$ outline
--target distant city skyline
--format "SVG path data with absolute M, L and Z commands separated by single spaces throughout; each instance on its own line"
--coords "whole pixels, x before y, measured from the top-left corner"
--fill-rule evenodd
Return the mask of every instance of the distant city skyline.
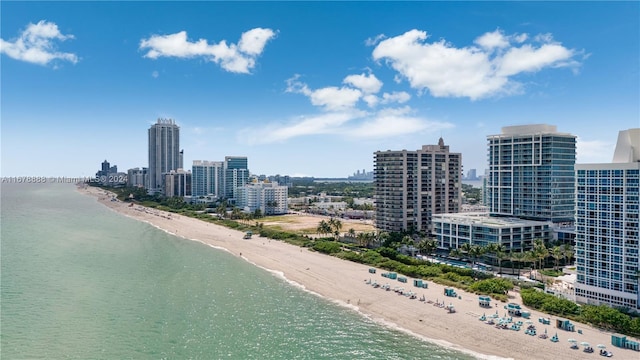
M 637 127 L 640 116 L 640 4 L 636 2 L 476 2 L 233 2 L 3 2 L 0 25 L 2 150 L 0 169 L 1 176 L 95 176 L 96 166 L 106 158 L 123 170 L 148 167 L 147 129 L 159 118 L 173 118 L 179 126 L 185 165 L 195 160 L 218 160 L 230 155 L 248 157 L 254 174 L 347 178 L 358 169 L 372 170 L 375 151 L 417 149 L 442 137 L 452 152 L 462 153 L 463 173 L 476 168 L 478 177 L 484 174 L 487 165 L 486 136 L 499 133 L 502 127 L 527 124 L 557 124 L 559 131 L 577 135 L 577 163 L 605 163 L 612 160 L 618 130 Z

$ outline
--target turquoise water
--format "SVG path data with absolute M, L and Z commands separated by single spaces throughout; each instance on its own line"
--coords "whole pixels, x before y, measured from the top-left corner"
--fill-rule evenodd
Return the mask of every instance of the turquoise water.
M 72 185 L 9 184 L 2 186 L 1 211 L 0 355 L 2 359 L 376 359 L 471 359 L 468 355 L 437 346 L 372 322 L 355 312 L 303 291 L 263 270 L 224 252 L 199 243 L 177 238 L 146 224 L 119 215 L 99 204 L 92 198 L 78 193 Z

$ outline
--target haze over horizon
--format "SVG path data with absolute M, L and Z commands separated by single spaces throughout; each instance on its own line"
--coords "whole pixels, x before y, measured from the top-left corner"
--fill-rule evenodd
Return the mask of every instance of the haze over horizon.
M 105 158 L 121 170 L 147 166 L 147 129 L 159 118 L 173 118 L 180 126 L 185 169 L 190 169 L 193 160 L 223 161 L 226 155 L 248 156 L 250 171 L 255 174 L 342 178 L 360 170 L 372 171 L 374 151 L 419 149 L 423 145 L 436 144 L 441 136 L 452 152 L 462 152 L 464 173 L 473 168 L 482 176 L 486 167 L 486 135 L 499 134 L 503 126 L 531 124 L 556 124 L 558 131 L 577 135 L 577 163 L 610 162 L 619 131 L 640 126 L 640 3 L 461 2 L 189 2 L 1 2 L 0 51 L 2 153 L 1 176 L 93 176 Z

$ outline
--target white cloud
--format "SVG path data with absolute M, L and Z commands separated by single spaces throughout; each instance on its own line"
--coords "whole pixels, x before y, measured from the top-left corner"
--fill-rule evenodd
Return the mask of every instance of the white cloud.
M 526 34 L 506 35 L 499 30 L 481 35 L 474 42 L 480 47 L 472 46 L 458 48 L 442 40 L 427 43 L 428 36 L 426 32 L 413 29 L 401 35 L 383 40 L 373 50 L 373 60 L 384 60 L 415 88 L 420 91 L 428 90 L 433 97 L 467 97 L 473 100 L 492 96 L 516 94 L 521 91 L 523 85 L 509 77 L 526 72 L 536 72 L 548 67 L 576 67 L 580 63 L 573 59 L 579 52 L 564 47 L 553 40 L 550 34 L 537 35 L 534 40 L 542 45 L 521 44 L 529 38 Z
M 380 100 L 376 95 L 370 94 L 368 95 L 366 95 L 362 98 L 369 107 L 374 107 L 378 104 Z
M 615 148 L 614 144 L 598 140 L 584 140 L 578 136 L 576 143 L 577 163 L 607 163 L 611 162 Z
M 273 123 L 260 128 L 247 129 L 240 132 L 238 138 L 250 144 L 260 144 L 278 142 L 301 136 L 328 134 L 341 136 L 351 139 L 390 137 L 437 129 L 451 128 L 451 124 L 431 121 L 411 114 L 413 110 L 408 106 L 397 108 L 385 108 L 377 110 L 370 110 L 380 104 L 399 103 L 405 103 L 411 99 L 411 95 L 403 91 L 386 92 L 379 96 L 374 94 L 380 91 L 383 85 L 373 74 L 350 75 L 344 78 L 342 87 L 331 86 L 317 89 L 312 89 L 305 83 L 300 80 L 300 75 L 296 74 L 286 81 L 286 92 L 302 94 L 308 97 L 313 105 L 321 108 L 325 112 L 318 115 L 304 116 L 283 124 Z M 371 109 L 367 111 L 358 109 L 360 99 Z
M 488 50 L 496 48 L 504 48 L 509 46 L 509 41 L 504 35 L 501 31 L 497 30 L 495 31 L 486 33 L 475 40 L 475 43 L 483 48 Z
M 259 128 L 254 127 L 242 130 L 238 135 L 239 141 L 254 145 L 282 142 L 293 138 L 306 136 L 323 135 L 341 136 L 348 139 L 357 139 L 385 138 L 422 132 L 434 132 L 453 127 L 450 123 L 434 121 L 410 114 L 414 111 L 410 107 L 405 106 L 401 108 L 387 108 L 371 113 L 353 109 L 300 117 L 284 124 L 272 123 Z
M 381 40 L 386 38 L 387 37 L 383 34 L 380 34 L 372 38 L 367 38 L 365 41 L 365 45 L 368 46 L 373 46 L 379 43 Z
M 370 94 L 379 92 L 383 84 L 374 74 L 367 74 L 369 75 L 361 74 L 357 75 L 350 75 L 346 77 L 342 82 L 357 88 L 361 90 L 366 94 Z
M 453 127 L 450 123 L 430 121 L 419 117 L 410 116 L 412 109 L 407 106 L 400 108 L 388 108 L 380 111 L 372 117 L 349 131 L 350 136 L 362 138 L 385 138 L 389 137 L 415 133 L 425 131 L 434 132 Z
M 216 44 L 209 44 L 204 38 L 194 42 L 188 41 L 186 30 L 174 34 L 164 35 L 153 35 L 147 39 L 142 39 L 139 48 L 148 50 L 144 57 L 155 59 L 162 57 L 170 57 L 185 58 L 202 57 L 219 65 L 226 71 L 237 73 L 249 73 L 255 66 L 256 58 L 262 53 L 267 42 L 276 36 L 272 29 L 255 28 L 242 34 L 238 45 L 232 43 L 228 45 L 225 39 Z
M 312 105 L 321 106 L 328 110 L 339 110 L 354 107 L 362 95 L 362 94 L 359 90 L 345 87 L 337 88 L 339 87 L 325 87 L 313 91 L 310 96 Z
M 306 84 L 299 81 L 299 75 L 295 75 L 295 76 L 287 80 L 287 92 L 300 93 L 309 97 L 313 105 L 323 107 L 325 110 L 330 111 L 342 110 L 354 107 L 361 97 L 362 93 L 360 90 L 347 87 L 327 87 L 314 90 L 311 90 Z
M 398 92 L 386 93 L 383 94 L 381 103 L 386 104 L 394 102 L 400 103 L 404 103 L 410 100 L 411 96 L 411 95 L 406 92 L 402 91 Z
M 153 71 L 151 75 L 152 75 L 153 78 L 158 78 L 159 76 L 159 72 L 157 71 Z
M 520 35 L 515 35 L 513 38 L 514 41 L 518 43 L 522 43 L 528 39 L 528 35 L 526 34 L 518 34 Z
M 257 56 L 261 54 L 267 42 L 275 36 L 275 32 L 271 29 L 259 28 L 255 28 L 242 34 L 241 38 L 238 44 L 241 51 L 247 54 L 253 55 Z
M 240 132 L 239 139 L 250 144 L 259 144 L 281 142 L 295 137 L 313 135 L 335 133 L 344 123 L 362 116 L 363 112 L 355 111 L 346 111 L 326 113 L 310 116 L 304 116 L 285 124 L 271 124 L 261 128 L 256 128 L 246 129 Z
M 577 64 L 577 61 L 571 61 L 574 51 L 567 49 L 560 45 L 556 44 L 546 44 L 537 49 L 528 44 L 518 48 L 511 48 L 506 52 L 499 63 L 497 71 L 497 76 L 509 76 L 524 72 L 535 72 L 540 70 L 545 67 L 553 66 L 558 67 L 568 65 L 572 63 Z
M 14 42 L 8 41 L 0 38 L 0 53 L 3 53 L 14 59 L 41 65 L 46 65 L 55 60 L 59 60 L 68 61 L 74 64 L 78 62 L 78 58 L 77 54 L 60 52 L 56 51 L 55 40 L 62 41 L 69 39 L 73 39 L 74 35 L 63 35 L 59 30 L 57 24 L 43 20 L 40 20 L 37 24 L 29 23 L 27 27 Z

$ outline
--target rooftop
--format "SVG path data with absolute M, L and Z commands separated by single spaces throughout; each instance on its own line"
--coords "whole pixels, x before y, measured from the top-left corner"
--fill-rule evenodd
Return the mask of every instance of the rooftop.
M 498 228 L 505 228 L 525 226 L 532 226 L 551 225 L 551 222 L 527 220 L 513 217 L 495 217 L 489 216 L 489 214 L 485 212 L 470 212 L 468 213 L 454 213 L 433 215 L 433 220 L 436 221 L 441 220 L 452 223 L 458 224 L 479 225 Z

